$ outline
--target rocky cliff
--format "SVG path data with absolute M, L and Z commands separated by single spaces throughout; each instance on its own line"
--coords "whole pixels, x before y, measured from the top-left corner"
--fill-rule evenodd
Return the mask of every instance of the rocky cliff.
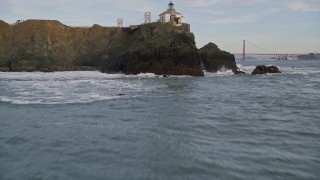
M 129 35 L 123 29 L 115 28 L 107 28 L 95 25 L 90 28 L 79 28 L 66 26 L 57 21 L 43 20 L 29 20 L 16 25 L 9 25 L 2 21 L 0 23 L 0 67 L 2 70 L 19 71 L 62 71 L 88 69 L 94 69 L 100 66 L 105 54 L 106 50 L 114 44 L 128 41 Z
M 235 62 L 235 58 L 234 55 L 230 54 L 229 52 L 223 51 L 218 48 L 218 46 L 213 43 L 209 43 L 203 47 L 199 50 L 199 52 L 203 66 L 204 69 L 209 72 L 214 72 L 227 70 L 231 70 L 236 73 L 238 72 L 238 69 Z
M 128 41 L 124 43 L 118 43 L 118 45 L 108 49 L 107 51 L 108 57 L 104 61 L 102 68 L 103 72 L 111 73 L 120 71 L 129 74 L 137 74 L 142 72 L 144 73 L 148 72 L 158 74 L 182 75 L 203 76 L 203 73 L 200 66 L 200 61 L 197 48 L 196 48 L 193 34 L 185 31 L 176 29 L 177 28 L 169 24 L 157 23 L 153 23 L 137 27 L 129 31 L 130 36 Z
M 175 27 L 170 24 L 164 23 L 154 23 L 137 26 L 132 26 L 128 28 L 104 27 L 97 25 L 90 27 L 69 27 L 57 21 L 47 20 L 30 20 L 14 25 L 10 25 L 0 20 L 0 71 L 58 71 L 81 70 L 100 70 L 107 73 L 117 73 L 121 72 L 127 74 L 149 73 L 175 75 L 181 75 L 204 76 L 200 64 L 204 64 L 208 70 L 213 72 L 219 70 L 221 62 L 227 68 L 234 70 L 234 66 L 230 66 L 223 60 L 232 61 L 232 55 L 227 53 L 221 54 L 217 50 L 213 50 L 211 44 L 199 51 L 195 45 L 194 35 L 189 32 L 189 28 L 187 24 L 181 27 Z

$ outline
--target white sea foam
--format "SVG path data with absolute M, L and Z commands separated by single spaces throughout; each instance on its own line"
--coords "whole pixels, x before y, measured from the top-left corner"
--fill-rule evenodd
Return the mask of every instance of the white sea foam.
M 152 74 L 142 74 L 135 76 L 128 76 L 121 74 L 105 74 L 98 72 L 61 72 L 47 73 L 36 72 L 32 73 L 0 73 L 0 101 L 15 104 L 59 104 L 82 103 L 88 103 L 97 101 L 124 98 L 128 98 L 131 96 L 117 96 L 117 94 L 137 93 L 138 94 L 151 92 L 157 89 L 164 87 L 166 85 L 152 84 L 146 86 L 142 81 L 146 78 L 154 78 L 159 76 Z
M 204 71 L 204 76 L 207 77 L 223 76 L 229 76 L 234 75 L 234 72 L 231 70 L 227 70 L 223 71 L 218 71 L 214 73 L 210 72 Z
M 164 83 L 159 83 L 159 81 L 153 81 L 152 79 L 164 78 L 161 76 L 150 74 L 129 75 L 119 74 L 107 74 L 89 71 L 90 72 L 58 72 L 48 73 L 36 72 L 32 73 L 20 72 L 18 73 L 14 72 L 0 72 L 0 102 L 3 102 L 15 104 L 55 104 L 86 103 L 105 100 L 109 100 L 123 98 L 130 98 L 158 91 L 168 86 Z M 278 66 L 283 75 L 297 75 L 309 76 L 310 83 L 319 83 L 320 71 L 318 67 L 294 67 Z M 205 77 L 232 76 L 233 72 L 230 70 L 223 69 L 216 73 L 211 73 L 204 71 Z M 238 65 L 239 69 L 249 74 L 254 70 L 255 66 L 249 65 L 250 66 Z M 169 79 L 174 78 L 192 78 L 189 76 L 169 76 Z M 126 94 L 126 96 L 117 96 L 117 94 Z
M 142 73 L 137 75 L 135 75 L 141 78 L 150 78 L 161 77 L 163 76 L 156 75 L 152 73 Z M 136 76 L 131 76 L 134 77 Z
M 217 74 L 220 75 L 234 75 L 234 72 L 231 70 L 226 70 L 224 71 L 218 71 Z
M 42 104 L 46 105 L 57 104 L 76 104 L 89 103 L 97 101 L 119 99 L 124 97 L 116 96 L 104 96 L 106 97 L 98 96 L 96 97 L 90 96 L 86 98 L 73 99 L 55 98 L 51 97 L 35 99 L 36 98 L 30 99 L 32 98 L 22 98 L 24 97 L 12 98 L 4 97 L 0 96 L 0 101 L 9 103 L 22 105 L 33 104 Z

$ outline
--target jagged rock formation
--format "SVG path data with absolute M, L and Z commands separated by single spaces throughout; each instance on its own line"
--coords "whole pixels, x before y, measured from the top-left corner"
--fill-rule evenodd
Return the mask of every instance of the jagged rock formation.
M 201 61 L 205 66 L 208 71 L 215 72 L 223 67 L 227 69 L 232 69 L 235 73 L 236 69 L 233 55 L 220 50 L 214 45 L 210 44 L 201 49 L 200 54 L 196 47 L 193 34 L 189 32 L 189 26 L 174 27 L 169 23 L 154 23 L 126 28 L 108 27 L 103 27 L 99 25 L 94 25 L 91 27 L 69 27 L 57 21 L 51 20 L 30 20 L 14 25 L 10 25 L 0 20 L 0 71 L 59 71 L 82 70 L 98 70 L 108 73 L 117 73 L 121 72 L 126 74 L 151 73 L 169 75 L 182 75 L 203 76 L 203 72 L 201 69 Z
M 175 27 L 167 23 L 151 23 L 153 24 L 148 24 L 137 27 L 129 31 L 130 36 L 128 42 L 119 44 L 107 50 L 108 57 L 104 62 L 102 66 L 102 71 L 109 73 L 116 73 L 120 71 L 127 74 L 135 74 L 148 72 L 158 74 L 181 75 L 204 76 L 200 66 L 200 60 L 198 56 L 198 51 L 196 47 L 193 34 L 182 30 L 177 30 L 181 27 Z
M 230 54 L 229 52 L 223 51 L 218 48 L 218 46 L 213 43 L 210 42 L 210 43 L 206 45 L 199 50 L 200 57 L 206 71 L 210 72 L 214 72 L 227 70 L 231 70 L 235 73 L 239 72 L 238 71 L 238 67 L 236 66 L 235 59 L 234 55 Z
M 262 74 L 273 73 L 281 73 L 279 69 L 275 66 L 267 66 L 263 65 L 260 65 L 256 66 L 256 67 L 252 73 L 252 75 Z

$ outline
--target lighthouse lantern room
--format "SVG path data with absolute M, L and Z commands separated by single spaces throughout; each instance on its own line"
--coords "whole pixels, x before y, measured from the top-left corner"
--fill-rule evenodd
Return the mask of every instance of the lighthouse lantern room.
M 169 4 L 168 3 L 168 7 L 167 11 L 164 12 L 159 15 L 159 21 L 164 23 L 169 22 L 176 26 L 180 26 L 185 23 L 185 20 L 183 15 L 175 10 L 174 5 L 171 0 Z

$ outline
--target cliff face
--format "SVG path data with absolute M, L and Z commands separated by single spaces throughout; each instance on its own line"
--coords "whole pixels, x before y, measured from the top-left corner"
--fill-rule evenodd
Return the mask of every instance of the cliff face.
M 41 20 L 29 20 L 16 25 L 10 25 L 0 21 L 0 67 L 2 70 L 19 71 L 61 71 L 70 70 L 93 69 L 98 67 L 104 53 L 114 42 L 124 42 L 128 40 L 128 34 L 121 29 L 115 28 L 105 28 L 98 25 L 95 25 L 90 28 L 72 28 L 64 25 L 57 21 Z
M 170 24 L 154 23 L 144 25 L 130 31 L 129 41 L 123 44 L 121 43 L 107 50 L 108 57 L 104 62 L 102 68 L 102 72 L 112 73 L 121 71 L 127 74 L 137 74 L 142 72 L 144 73 L 148 72 L 158 74 L 182 75 L 203 76 L 203 73 L 200 66 L 200 61 L 197 48 L 196 48 L 193 34 L 182 30 L 178 30 Z
M 151 73 L 173 75 L 181 75 L 204 76 L 200 66 L 201 62 L 212 72 L 218 70 L 221 62 L 227 68 L 235 69 L 223 60 L 232 61 L 232 57 L 226 54 L 220 55 L 216 53 L 212 53 L 212 48 L 202 48 L 199 52 L 195 45 L 194 36 L 189 31 L 188 25 L 180 27 L 173 27 L 172 25 L 163 23 L 155 23 L 126 28 L 108 27 L 104 27 L 97 25 L 90 27 L 72 27 L 66 26 L 57 21 L 47 20 L 29 20 L 19 24 L 14 25 L 10 25 L 0 20 L 0 71 L 58 71 L 81 70 L 100 70 L 107 73 L 117 73 L 122 72 L 126 74 Z M 213 61 L 219 64 L 214 65 Z

